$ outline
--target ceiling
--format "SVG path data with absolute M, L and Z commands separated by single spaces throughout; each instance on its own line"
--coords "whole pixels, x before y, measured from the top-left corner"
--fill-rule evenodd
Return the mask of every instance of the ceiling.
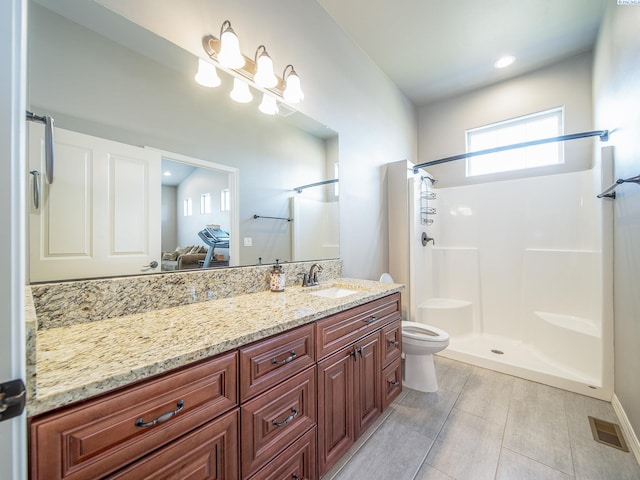
M 419 106 L 528 72 L 575 54 L 590 50 L 595 43 L 606 0 L 344 0 L 317 0 L 336 22 L 391 79 L 409 99 Z M 512 66 L 499 70 L 493 67 L 494 62 L 503 55 L 513 55 L 518 59 Z

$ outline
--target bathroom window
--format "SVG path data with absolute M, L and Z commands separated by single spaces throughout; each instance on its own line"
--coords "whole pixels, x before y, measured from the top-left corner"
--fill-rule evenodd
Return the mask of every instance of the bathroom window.
M 230 190 L 228 189 L 223 189 L 222 191 L 221 189 L 220 209 L 222 212 L 226 211 L 230 211 Z
M 205 193 L 201 195 L 201 200 L 200 213 L 203 214 L 207 214 L 211 213 L 211 197 L 210 193 Z
M 190 198 L 186 198 L 183 202 L 183 215 L 186 216 L 192 216 L 192 199 Z
M 563 135 L 563 107 L 557 108 L 472 129 L 466 131 L 466 151 L 471 152 L 489 149 L 501 146 L 559 136 Z M 467 177 L 539 167 L 564 163 L 562 142 L 549 143 L 499 152 L 467 158 L 466 169 Z

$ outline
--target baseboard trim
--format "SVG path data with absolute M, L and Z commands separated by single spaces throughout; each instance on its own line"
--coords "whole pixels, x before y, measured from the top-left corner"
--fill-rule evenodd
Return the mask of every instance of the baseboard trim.
M 621 427 L 625 436 L 625 440 L 633 453 L 638 463 L 640 464 L 640 443 L 630 422 L 617 396 L 614 393 L 611 402 L 611 403 L 616 414 L 621 424 Z

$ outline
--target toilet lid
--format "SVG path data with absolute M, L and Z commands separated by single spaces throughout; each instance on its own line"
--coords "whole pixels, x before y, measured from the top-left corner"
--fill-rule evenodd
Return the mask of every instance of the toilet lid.
M 379 281 L 383 283 L 394 283 L 394 281 L 390 274 L 385 272 L 385 273 L 382 274 Z

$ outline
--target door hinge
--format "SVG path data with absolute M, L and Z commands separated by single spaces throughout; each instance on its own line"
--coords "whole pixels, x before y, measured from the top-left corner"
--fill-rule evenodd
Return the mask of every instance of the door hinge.
M 26 403 L 26 388 L 21 378 L 3 383 L 0 383 L 0 421 L 7 420 L 11 418 L 19 416 L 23 413 Z

